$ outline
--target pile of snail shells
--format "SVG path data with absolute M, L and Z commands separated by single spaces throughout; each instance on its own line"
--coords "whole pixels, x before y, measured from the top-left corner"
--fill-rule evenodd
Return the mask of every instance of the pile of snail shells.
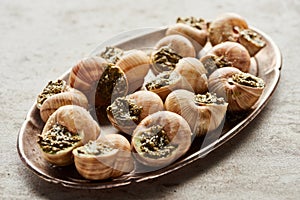
M 98 55 L 85 58 L 77 62 L 72 68 L 67 81 L 63 80 L 50 81 L 37 99 L 37 107 L 40 112 L 40 116 L 45 125 L 37 141 L 43 156 L 49 163 L 59 166 L 66 166 L 74 163 L 77 170 L 84 178 L 92 180 L 100 180 L 117 177 L 134 170 L 134 165 L 138 164 L 156 168 L 167 166 L 181 157 L 187 152 L 191 145 L 194 137 L 201 137 L 211 133 L 221 126 L 227 112 L 236 113 L 244 112 L 253 108 L 263 92 L 264 86 L 264 80 L 249 73 L 251 64 L 250 59 L 266 45 L 261 36 L 249 28 L 245 20 L 240 16 L 234 13 L 225 13 L 209 23 L 202 19 L 198 19 L 194 17 L 178 18 L 176 24 L 169 26 L 164 37 L 158 40 L 150 53 L 137 49 L 125 50 L 115 47 L 107 47 Z M 101 133 L 102 119 L 92 113 L 102 112 L 113 127 L 118 130 L 120 134 L 110 134 Z M 211 49 L 199 58 L 199 52 L 207 45 L 212 45 Z

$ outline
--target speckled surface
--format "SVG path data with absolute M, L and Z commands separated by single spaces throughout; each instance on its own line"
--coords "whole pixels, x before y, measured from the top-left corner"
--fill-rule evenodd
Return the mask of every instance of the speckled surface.
M 300 199 L 300 78 L 299 58 L 300 46 L 299 34 L 300 28 L 300 2 L 295 0 L 280 1 L 276 0 L 265 0 L 257 2 L 244 0 L 234 1 L 197 1 L 151 1 L 141 0 L 137 1 L 121 0 L 104 1 L 94 0 L 89 1 L 71 0 L 62 1 L 16 0 L 0 0 L 0 66 L 1 70 L 0 87 L 0 126 L 1 130 L 0 151 L 0 199 L 143 199 Z M 38 94 L 47 82 L 59 76 L 80 59 L 85 56 L 100 43 L 121 32 L 138 28 L 168 25 L 174 22 L 177 16 L 198 16 L 210 20 L 219 14 L 228 11 L 237 12 L 246 18 L 248 23 L 255 26 L 271 36 L 281 49 L 284 61 L 281 80 L 274 95 L 265 108 L 250 125 L 229 142 L 203 159 L 173 173 L 155 180 L 120 188 L 104 190 L 74 190 L 46 182 L 35 175 L 25 167 L 19 158 L 16 146 L 18 132 L 30 107 Z

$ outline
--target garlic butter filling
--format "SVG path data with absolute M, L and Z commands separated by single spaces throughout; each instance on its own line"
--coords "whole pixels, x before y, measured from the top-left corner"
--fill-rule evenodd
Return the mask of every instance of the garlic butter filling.
M 153 62 L 160 71 L 171 71 L 175 69 L 176 65 L 178 62 L 182 57 L 176 53 L 170 48 L 167 46 L 163 46 L 154 54 L 153 58 Z
M 47 153 L 54 154 L 60 151 L 73 146 L 81 140 L 81 138 L 78 133 L 74 134 L 70 132 L 67 128 L 57 123 L 52 126 L 52 128 L 43 135 L 39 135 L 38 137 L 38 141 L 37 141 L 43 151 Z
M 145 131 L 141 133 L 140 138 L 140 142 L 141 144 L 140 149 L 146 157 L 158 159 L 156 158 L 162 158 L 166 157 L 172 153 L 177 147 L 177 145 L 171 145 L 168 137 L 162 126 L 158 125 L 154 125 Z
M 132 123 L 133 122 L 137 124 L 138 123 L 140 119 L 140 115 L 142 111 L 143 107 L 142 106 L 138 106 L 134 101 L 135 100 L 127 99 L 124 97 L 119 97 L 109 106 L 107 107 L 107 111 L 111 113 L 114 117 L 119 125 L 128 125 Z

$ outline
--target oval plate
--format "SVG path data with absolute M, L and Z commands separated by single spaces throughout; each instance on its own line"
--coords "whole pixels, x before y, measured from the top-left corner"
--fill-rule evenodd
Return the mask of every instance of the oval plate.
M 90 181 L 81 177 L 76 170 L 74 165 L 63 167 L 58 167 L 48 164 L 42 157 L 37 142 L 37 135 L 40 134 L 44 124 L 40 118 L 39 111 L 34 104 L 30 110 L 19 132 L 17 143 L 17 147 L 19 155 L 24 164 L 36 174 L 43 179 L 50 182 L 60 184 L 67 187 L 86 189 L 100 189 L 116 187 L 127 185 L 136 182 L 140 182 L 159 177 L 172 172 L 189 164 L 205 156 L 229 140 L 251 122 L 265 106 L 276 88 L 280 78 L 280 73 L 282 62 L 281 54 L 277 46 L 268 35 L 259 30 L 252 28 L 262 35 L 267 44 L 252 60 L 252 66 L 254 66 L 254 72 L 266 82 L 266 87 L 261 97 L 257 103 L 254 109 L 246 113 L 242 117 L 236 118 L 233 116 L 227 115 L 223 126 L 213 134 L 214 138 L 210 137 L 200 138 L 195 139 L 189 151 L 181 158 L 165 168 L 159 169 L 154 171 L 136 168 L 133 172 L 122 176 L 118 178 L 101 181 Z M 123 33 L 100 45 L 90 54 L 95 55 L 104 50 L 105 46 L 115 46 L 127 50 L 135 48 L 145 50 L 153 48 L 155 43 L 165 35 L 166 28 L 147 28 L 149 29 L 136 30 Z M 103 132 L 108 131 L 117 131 L 109 125 L 100 124 Z M 60 77 L 67 80 L 70 70 Z

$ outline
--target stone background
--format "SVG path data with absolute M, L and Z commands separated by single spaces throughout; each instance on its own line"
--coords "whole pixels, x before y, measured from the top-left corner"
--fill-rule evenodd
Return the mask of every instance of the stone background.
M 300 0 L 270 0 L 254 1 L 240 0 L 236 1 L 226 0 L 219 1 L 183 0 L 179 1 L 147 0 L 132 1 L 126 0 L 63 0 L 0 0 L 0 106 L 0 199 L 143 199 L 300 199 L 300 193 L 300 86 L 299 76 L 300 72 L 299 60 L 300 44 Z M 203 159 L 173 173 L 155 180 L 116 189 L 102 190 L 73 190 L 41 180 L 25 167 L 19 158 L 16 147 L 18 132 L 30 107 L 38 94 L 49 80 L 55 79 L 80 59 L 85 56 L 100 43 L 121 32 L 138 28 L 163 26 L 173 23 L 178 16 L 197 16 L 211 20 L 221 13 L 229 11 L 237 12 L 246 18 L 248 22 L 271 36 L 281 49 L 284 61 L 281 81 L 274 95 L 265 108 L 252 123 L 229 142 Z

